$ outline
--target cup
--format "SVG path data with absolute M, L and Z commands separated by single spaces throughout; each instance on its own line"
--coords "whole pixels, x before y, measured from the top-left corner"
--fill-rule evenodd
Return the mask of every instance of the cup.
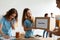
M 19 38 L 20 37 L 19 32 L 16 32 L 16 38 Z

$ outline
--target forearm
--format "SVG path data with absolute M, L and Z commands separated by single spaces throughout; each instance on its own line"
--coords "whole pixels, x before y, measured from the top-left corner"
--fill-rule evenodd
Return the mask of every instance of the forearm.
M 1 31 L 0 29 L 0 34 L 2 35 L 6 35 Z
M 52 31 L 49 31 L 49 33 L 59 36 L 60 36 L 60 30 L 56 30 Z
M 36 28 L 24 28 L 24 32 L 25 31 L 31 30 Z
M 2 32 L 2 24 L 0 24 L 0 33 L 1 35 L 5 33 Z
M 0 34 L 2 34 L 2 31 L 0 29 Z
M 32 30 L 32 28 L 26 28 L 26 30 Z
M 7 39 L 10 38 L 9 35 L 4 34 L 1 30 L 0 32 L 1 36 Z

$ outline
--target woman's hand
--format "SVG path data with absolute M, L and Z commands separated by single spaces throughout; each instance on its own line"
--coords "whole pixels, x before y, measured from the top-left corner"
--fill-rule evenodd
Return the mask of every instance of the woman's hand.
M 55 35 L 60 36 L 60 28 L 56 29 L 54 29 L 52 33 Z
M 56 29 L 53 29 L 55 30 L 51 31 L 47 29 L 46 30 L 46 31 L 55 35 L 60 36 L 60 28 Z
M 15 30 L 14 24 L 13 26 L 12 24 L 12 29 Z
M 3 35 L 4 38 L 8 39 L 11 38 L 7 35 Z
M 50 30 L 48 29 L 44 29 L 48 32 L 50 32 Z

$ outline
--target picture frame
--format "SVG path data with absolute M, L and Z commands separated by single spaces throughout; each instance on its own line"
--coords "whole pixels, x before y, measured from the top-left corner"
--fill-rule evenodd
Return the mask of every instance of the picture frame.
M 38 29 L 49 29 L 50 27 L 50 17 L 35 17 L 35 28 Z

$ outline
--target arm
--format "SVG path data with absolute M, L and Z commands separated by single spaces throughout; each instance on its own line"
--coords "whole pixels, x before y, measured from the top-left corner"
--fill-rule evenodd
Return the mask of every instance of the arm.
M 60 36 L 60 28 L 56 29 L 52 30 L 54 31 L 46 30 L 46 31 L 55 35 Z
M 2 24 L 0 24 L 0 33 L 4 38 L 8 39 L 9 37 L 10 36 L 6 35 L 2 32 Z
M 60 28 L 56 29 L 55 29 L 51 32 L 55 35 L 60 36 Z
M 0 34 L 3 34 L 2 29 L 2 24 L 0 24 Z
M 22 27 L 24 27 L 24 31 L 31 30 L 33 28 L 28 28 L 24 26 Z
M 31 18 L 32 22 L 33 20 L 33 24 L 32 29 L 36 29 L 35 26 L 35 19 L 32 15 Z

